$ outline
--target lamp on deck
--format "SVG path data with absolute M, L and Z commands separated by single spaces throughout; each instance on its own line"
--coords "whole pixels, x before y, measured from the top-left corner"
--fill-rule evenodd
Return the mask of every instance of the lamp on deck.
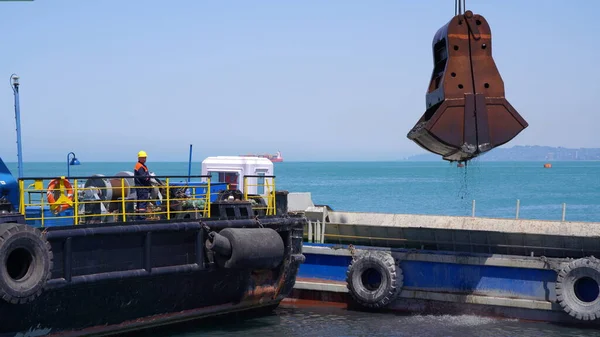
M 70 175 L 70 166 L 75 165 L 80 165 L 80 163 L 78 159 L 76 157 L 75 153 L 71 152 L 70 151 L 67 155 L 67 170 L 68 172 L 67 177 L 71 176 Z M 71 154 L 73 157 L 70 159 Z

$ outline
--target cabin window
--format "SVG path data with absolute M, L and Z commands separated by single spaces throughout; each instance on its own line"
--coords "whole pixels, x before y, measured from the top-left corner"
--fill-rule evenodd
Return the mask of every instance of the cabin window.
M 264 179 L 265 173 L 263 172 L 259 172 L 258 175 L 262 177 L 257 178 L 257 194 L 261 195 L 265 193 L 265 185 L 264 187 L 265 181 L 265 177 Z
M 257 180 L 257 194 L 261 195 L 265 194 L 265 179 L 266 171 L 264 170 L 257 170 L 257 175 L 261 177 L 256 178 Z
M 211 181 L 211 183 L 228 183 L 231 190 L 239 189 L 239 174 L 236 172 L 226 172 L 210 171 Z
M 231 190 L 235 190 L 239 189 L 239 176 L 237 172 L 219 172 L 219 182 L 223 182 L 229 184 L 229 189 Z

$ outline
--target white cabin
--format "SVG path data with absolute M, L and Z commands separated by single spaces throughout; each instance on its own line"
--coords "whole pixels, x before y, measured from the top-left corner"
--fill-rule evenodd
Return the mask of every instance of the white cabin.
M 273 176 L 273 164 L 268 158 L 254 157 L 232 156 L 214 156 L 205 158 L 202 163 L 201 175 L 211 175 L 211 183 L 218 182 L 230 184 L 231 189 L 237 189 L 244 192 L 244 176 L 267 176 L 267 178 L 253 177 L 247 177 L 247 194 L 266 195 L 273 191 L 274 183 L 274 179 L 268 176 Z

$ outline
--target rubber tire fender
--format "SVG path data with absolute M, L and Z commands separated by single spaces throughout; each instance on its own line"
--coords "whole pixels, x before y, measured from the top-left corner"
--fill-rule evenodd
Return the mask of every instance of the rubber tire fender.
M 566 312 L 571 316 L 579 320 L 594 320 L 600 317 L 600 293 L 593 302 L 586 302 L 582 301 L 577 297 L 575 288 L 576 282 L 582 278 L 586 277 L 590 278 L 600 285 L 600 264 L 599 259 L 593 258 L 583 258 L 575 260 L 569 263 L 559 272 L 555 286 L 557 301 L 562 308 Z
M 270 228 L 226 228 L 217 233 L 221 236 L 227 239 L 230 243 L 231 251 L 231 255 L 224 260 L 217 259 L 217 263 L 222 267 L 226 268 L 241 269 L 272 269 L 278 267 L 283 261 L 286 251 L 285 245 L 281 236 L 278 232 Z
M 356 302 L 361 305 L 370 308 L 382 308 L 387 306 L 397 298 L 403 285 L 403 273 L 393 257 L 389 253 L 381 251 L 368 251 L 354 258 L 347 270 L 347 287 L 351 295 Z M 372 269 L 379 273 L 381 277 L 381 281 L 377 289 L 370 290 L 364 285 L 362 280 L 363 274 Z
M 0 261 L 2 264 L 0 267 L 0 297 L 5 301 L 14 304 L 22 304 L 30 302 L 40 296 L 47 282 L 50 278 L 53 265 L 53 255 L 50 244 L 39 230 L 28 225 L 12 223 L 10 224 L 2 224 L 0 227 Z M 19 273 L 23 275 L 16 281 L 9 273 L 9 269 L 14 269 L 7 263 L 23 264 Z M 8 261 L 15 258 L 27 262 L 15 261 Z

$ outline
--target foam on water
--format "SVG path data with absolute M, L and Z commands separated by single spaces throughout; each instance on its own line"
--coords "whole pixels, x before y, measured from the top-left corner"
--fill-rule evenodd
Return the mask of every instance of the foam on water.
M 530 337 L 547 336 L 551 337 L 566 336 L 577 337 L 600 336 L 598 331 L 562 327 L 543 323 L 530 323 L 509 319 L 497 319 L 466 315 L 453 316 L 449 315 L 399 315 L 388 313 L 371 313 L 352 311 L 336 308 L 319 307 L 319 308 L 288 309 L 278 308 L 273 315 L 243 320 L 236 320 L 231 318 L 214 321 L 210 320 L 203 325 L 198 325 L 185 331 L 180 330 L 157 333 L 145 333 L 144 336 L 153 337 L 196 337 L 203 336 L 210 337 L 233 336 L 290 337 L 324 336 L 328 337 L 347 336 L 381 337 L 388 336 L 411 337 L 421 336 L 426 337 L 503 337 L 507 336 Z
M 412 317 L 415 323 L 440 324 L 447 326 L 466 326 L 471 327 L 483 325 L 487 324 L 491 324 L 503 322 L 517 322 L 517 320 L 503 319 L 498 319 L 486 317 L 482 317 L 471 315 L 459 315 L 455 316 L 451 315 L 421 315 L 417 316 Z

